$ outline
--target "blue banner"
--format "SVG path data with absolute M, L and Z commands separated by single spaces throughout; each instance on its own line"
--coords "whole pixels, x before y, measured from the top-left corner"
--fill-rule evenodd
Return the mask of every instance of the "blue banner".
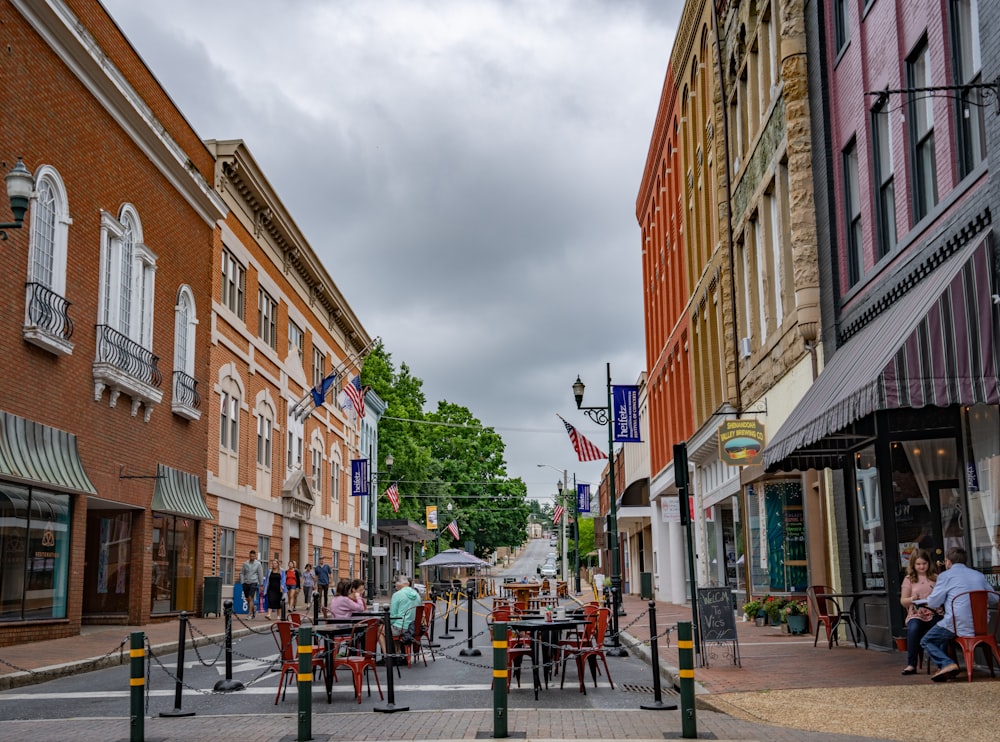
M 577 513 L 590 513 L 591 510 L 590 505 L 591 500 L 589 484 L 577 483 Z
M 638 386 L 613 385 L 612 390 L 612 402 L 614 442 L 641 442 L 639 406 L 639 390 Z
M 367 496 L 369 492 L 369 459 L 351 459 L 351 496 Z

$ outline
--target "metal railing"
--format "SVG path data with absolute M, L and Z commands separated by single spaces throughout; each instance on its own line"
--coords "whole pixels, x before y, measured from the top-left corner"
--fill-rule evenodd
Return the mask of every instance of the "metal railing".
M 28 316 L 30 324 L 50 335 L 68 341 L 74 332 L 74 324 L 68 314 L 68 309 L 71 304 L 68 300 L 57 294 L 43 284 L 36 282 L 30 282 L 26 284 L 27 294 Z
M 182 371 L 175 371 L 173 375 L 173 395 L 175 403 L 194 409 L 200 408 L 201 399 L 200 395 L 197 391 L 197 386 L 198 382 L 194 378 Z
M 97 325 L 97 358 L 99 362 L 110 364 L 124 373 L 144 383 L 159 387 L 162 382 L 162 375 L 158 368 L 158 357 L 151 352 L 109 325 Z

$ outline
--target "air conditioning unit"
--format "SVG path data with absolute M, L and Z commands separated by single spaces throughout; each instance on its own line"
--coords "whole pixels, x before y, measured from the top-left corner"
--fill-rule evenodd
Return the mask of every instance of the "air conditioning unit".
M 751 342 L 750 337 L 743 337 L 740 341 L 740 358 L 747 358 L 752 355 Z

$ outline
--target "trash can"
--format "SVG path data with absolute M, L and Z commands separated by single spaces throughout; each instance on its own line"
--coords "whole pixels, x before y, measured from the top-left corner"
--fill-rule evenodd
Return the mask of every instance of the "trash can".
M 640 572 L 640 598 L 646 600 L 653 600 L 653 575 L 649 572 Z
M 211 614 L 217 616 L 221 615 L 221 591 L 222 581 L 220 576 L 205 576 L 204 583 L 202 609 L 201 616 L 205 617 Z

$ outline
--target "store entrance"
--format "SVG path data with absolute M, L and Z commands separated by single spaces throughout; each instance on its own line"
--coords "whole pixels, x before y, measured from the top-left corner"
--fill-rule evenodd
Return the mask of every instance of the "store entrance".
M 897 549 L 901 574 L 905 571 L 910 555 L 916 550 L 926 550 L 940 571 L 944 566 L 944 559 L 948 549 L 954 546 L 964 546 L 966 517 L 957 469 L 958 465 L 954 439 L 899 440 L 892 445 L 893 488 Z

